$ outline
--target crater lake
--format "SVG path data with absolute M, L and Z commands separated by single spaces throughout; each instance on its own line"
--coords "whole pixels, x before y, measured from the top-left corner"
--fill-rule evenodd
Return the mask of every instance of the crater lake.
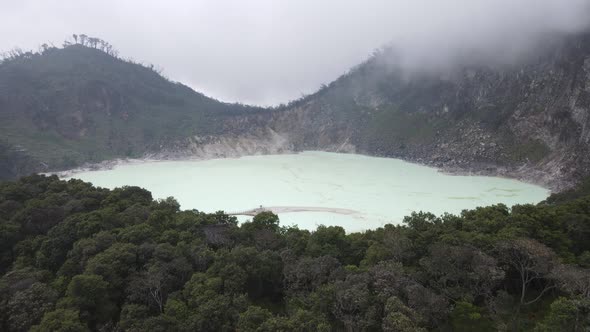
M 437 215 L 448 213 L 458 214 L 464 209 L 501 203 L 511 206 L 516 204 L 537 203 L 549 196 L 549 190 L 535 185 L 498 177 L 449 175 L 432 168 L 390 158 L 371 157 L 362 155 L 309 151 L 295 154 L 263 155 L 205 160 L 169 161 L 151 161 L 124 163 L 109 169 L 77 172 L 69 176 L 90 182 L 97 186 L 111 188 L 127 185 L 142 187 L 152 192 L 154 198 L 165 198 L 171 196 L 177 199 L 183 209 L 195 209 L 205 212 L 223 211 L 236 215 L 240 221 L 251 219 L 251 215 L 263 210 L 270 210 L 278 214 L 282 225 L 296 225 L 302 229 L 314 230 L 318 225 L 338 225 L 351 232 L 378 228 L 388 223 L 400 224 L 405 216 L 415 211 L 431 212 Z

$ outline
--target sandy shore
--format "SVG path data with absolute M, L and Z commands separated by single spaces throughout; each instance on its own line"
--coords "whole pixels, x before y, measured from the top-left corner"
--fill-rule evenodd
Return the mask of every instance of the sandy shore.
M 241 215 L 254 216 L 262 212 L 272 212 L 276 214 L 284 213 L 305 212 L 323 212 L 346 215 L 350 215 L 359 214 L 359 211 L 348 209 L 337 208 L 321 207 L 315 207 L 293 206 L 275 206 L 273 207 L 266 207 L 256 208 L 248 210 L 228 213 L 230 215 Z

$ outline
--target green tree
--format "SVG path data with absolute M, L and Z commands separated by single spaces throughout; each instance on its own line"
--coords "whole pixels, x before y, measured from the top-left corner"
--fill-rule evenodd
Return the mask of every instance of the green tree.
M 590 300 L 586 298 L 570 299 L 561 297 L 552 302 L 548 315 L 537 326 L 535 330 L 538 331 L 560 331 L 569 332 L 588 331 L 590 328 Z
M 80 315 L 81 319 L 88 322 L 89 326 L 93 327 L 100 323 L 104 323 L 113 319 L 117 311 L 115 304 L 109 299 L 109 285 L 100 275 L 78 275 L 73 278 L 69 284 L 66 293 L 66 297 L 59 303 L 59 307 L 74 308 L 80 311 Z
M 247 310 L 241 313 L 240 313 L 238 322 L 237 327 L 239 331 L 250 332 L 254 332 L 258 330 L 262 324 L 271 318 L 272 316 L 271 312 L 267 310 L 257 306 L 249 306 Z
M 349 252 L 349 244 L 346 238 L 345 231 L 342 227 L 336 226 L 330 226 L 328 227 L 321 225 L 313 232 L 312 232 L 308 242 L 307 251 L 309 255 L 317 257 L 322 256 L 331 256 L 341 260 L 347 256 Z
M 147 306 L 136 304 L 127 304 L 122 307 L 118 326 L 122 329 L 126 331 L 139 331 L 143 330 L 143 323 L 149 316 L 149 309 Z
M 77 311 L 68 309 L 57 309 L 57 310 L 46 313 L 43 318 L 40 324 L 32 327 L 31 332 L 85 332 L 90 330 L 80 319 Z
M 454 304 L 454 307 L 451 313 L 451 323 L 453 331 L 471 331 L 475 330 L 482 331 L 493 331 L 494 329 L 491 323 L 482 313 L 483 309 L 466 301 L 459 301 Z

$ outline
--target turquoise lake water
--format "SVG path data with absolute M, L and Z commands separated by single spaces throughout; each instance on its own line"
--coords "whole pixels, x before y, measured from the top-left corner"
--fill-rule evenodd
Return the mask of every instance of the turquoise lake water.
M 260 207 L 276 209 L 283 225 L 296 225 L 300 228 L 313 230 L 319 225 L 340 225 L 350 232 L 376 228 L 388 223 L 398 224 L 413 211 L 427 211 L 438 215 L 444 213 L 459 213 L 464 209 L 500 203 L 509 205 L 540 202 L 550 194 L 545 188 L 509 179 L 477 176 L 456 176 L 440 173 L 435 169 L 414 164 L 395 159 L 370 157 L 359 155 L 309 151 L 297 154 L 272 155 L 198 161 L 154 161 L 119 165 L 112 169 L 82 172 L 72 176 L 102 187 L 111 188 L 127 185 L 139 186 L 150 190 L 155 198 L 175 197 L 184 209 L 196 209 L 207 212 L 223 211 L 234 212 L 254 209 Z M 239 216 L 242 221 L 252 217 Z

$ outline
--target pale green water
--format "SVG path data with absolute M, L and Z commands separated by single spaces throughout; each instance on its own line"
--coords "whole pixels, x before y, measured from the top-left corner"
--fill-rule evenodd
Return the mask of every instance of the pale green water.
M 155 198 L 175 197 L 184 209 L 196 209 L 207 212 L 222 210 L 230 213 L 260 207 L 322 207 L 353 210 L 357 212 L 349 215 L 326 212 L 299 212 L 279 213 L 282 225 L 295 224 L 304 229 L 315 229 L 317 225 L 340 225 L 349 232 L 376 228 L 388 223 L 400 223 L 404 217 L 414 211 L 428 211 L 438 215 L 445 212 L 458 213 L 464 209 L 500 203 L 508 205 L 539 202 L 548 196 L 549 191 L 540 187 L 509 179 L 474 176 L 451 176 L 440 173 L 435 169 L 421 166 L 394 159 L 369 157 L 359 155 L 318 152 L 305 152 L 299 154 L 243 157 L 235 159 L 219 159 L 203 161 L 164 161 L 122 165 L 111 170 L 93 171 L 78 173 L 73 176 L 102 187 L 112 188 L 127 185 L 139 186 L 150 190 Z M 251 217 L 239 217 L 244 220 Z

